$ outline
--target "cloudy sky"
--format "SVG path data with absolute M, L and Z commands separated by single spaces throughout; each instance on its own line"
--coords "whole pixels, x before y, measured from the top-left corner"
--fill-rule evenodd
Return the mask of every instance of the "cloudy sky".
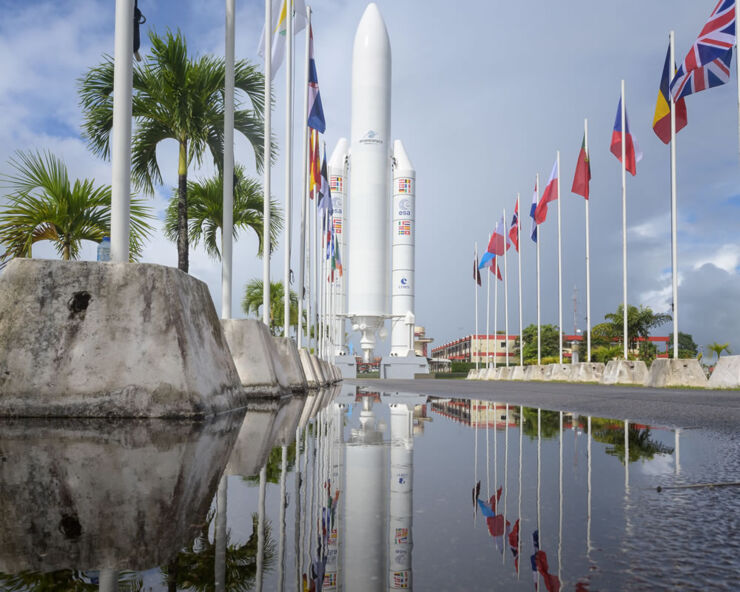
M 586 0 L 514 2 L 482 0 L 454 3 L 438 0 L 378 0 L 391 40 L 393 55 L 393 137 L 402 139 L 417 170 L 417 320 L 439 344 L 473 331 L 473 289 L 471 270 L 474 242 L 484 245 L 503 208 L 510 212 L 520 191 L 525 217 L 537 172 L 545 184 L 557 152 L 561 150 L 563 243 L 564 329 L 573 330 L 573 292 L 577 288 L 577 326 L 585 327 L 584 202 L 569 191 L 583 132 L 583 118 L 589 118 L 591 159 L 592 313 L 595 324 L 621 302 L 621 191 L 619 162 L 608 152 L 621 79 L 625 79 L 631 129 L 645 154 L 636 177 L 627 179 L 629 301 L 668 313 L 671 303 L 670 278 L 669 151 L 651 131 L 654 106 L 670 30 L 676 30 L 678 62 L 682 59 L 714 6 L 716 0 L 629 0 L 605 3 Z M 65 159 L 73 175 L 110 183 L 110 164 L 91 155 L 81 138 L 76 79 L 113 49 L 113 0 L 45 1 L 0 0 L 0 174 L 10 172 L 7 161 L 15 150 L 48 149 Z M 702 345 L 727 341 L 740 348 L 740 223 L 740 165 L 735 72 L 730 84 L 687 98 L 689 125 L 678 136 L 679 299 L 681 328 Z M 328 127 L 325 139 L 330 152 L 338 139 L 349 134 L 351 54 L 354 32 L 366 4 L 365 0 L 317 0 L 313 3 L 316 59 Z M 139 0 L 149 29 L 182 29 L 192 54 L 223 53 L 223 1 Z M 553 210 L 543 228 L 542 254 L 543 322 L 557 322 L 557 272 L 556 221 Z M 264 1 L 237 0 L 237 57 L 258 62 L 256 48 L 264 15 Z M 262 275 L 254 236 L 244 235 L 235 248 L 235 312 L 247 280 Z M 157 152 L 166 183 L 151 201 L 160 217 L 176 181 L 176 147 L 165 142 Z M 527 239 L 523 249 L 524 325 L 536 321 L 534 245 Z M 191 256 L 191 273 L 208 283 L 217 306 L 220 301 L 220 264 L 197 250 Z M 145 248 L 144 261 L 176 266 L 176 248 L 158 233 Z M 511 329 L 517 325 L 516 268 L 513 256 L 509 261 Z M 254 172 L 254 156 L 245 138 L 236 136 L 236 159 Z M 278 77 L 275 133 L 283 137 L 283 76 Z M 284 199 L 282 160 L 273 171 L 275 194 Z M 282 279 L 282 251 L 274 258 L 274 275 Z M 35 256 L 52 256 L 53 250 L 41 245 L 34 250 Z M 82 251 L 86 259 L 96 256 L 92 243 Z M 207 163 L 194 177 L 208 175 L 213 169 Z

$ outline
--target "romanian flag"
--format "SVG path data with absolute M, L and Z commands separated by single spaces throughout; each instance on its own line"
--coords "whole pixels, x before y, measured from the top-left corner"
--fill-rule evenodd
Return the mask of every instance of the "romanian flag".
M 669 97 L 670 69 L 670 48 L 669 48 L 665 61 L 658 94 L 653 124 L 654 133 L 667 145 L 671 139 L 671 105 Z M 687 123 L 687 112 L 684 98 L 680 98 L 675 104 L 676 110 L 676 133 L 685 127 Z
M 317 195 L 321 188 L 320 155 L 318 131 L 311 129 L 310 132 L 310 157 L 309 170 L 310 170 L 309 193 L 312 200 Z
M 589 184 L 591 179 L 590 160 L 589 156 L 586 150 L 586 138 L 584 133 L 582 144 L 579 155 L 571 191 L 575 194 L 582 195 L 585 199 L 589 199 Z
M 622 139 L 623 135 L 625 139 L 625 167 L 633 176 L 636 175 L 636 163 L 640 161 L 643 155 L 639 148 L 636 138 L 630 133 L 629 125 L 626 108 L 624 113 L 625 125 L 624 135 L 622 132 L 621 120 L 622 101 L 620 97 L 611 143 L 610 150 L 617 158 L 621 163 L 622 157 Z

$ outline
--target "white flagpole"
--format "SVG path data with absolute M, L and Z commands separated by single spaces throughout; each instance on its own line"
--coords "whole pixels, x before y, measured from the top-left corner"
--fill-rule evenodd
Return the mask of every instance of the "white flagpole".
M 494 260 L 494 266 L 493 270 L 494 278 L 494 368 L 497 368 L 499 345 L 497 328 L 498 310 L 498 272 L 499 268 L 498 255 Z
M 285 99 L 286 107 L 285 156 L 285 214 L 284 237 L 284 270 L 283 279 L 284 295 L 283 299 L 284 313 L 284 337 L 289 337 L 290 315 L 290 276 L 292 213 L 292 186 L 293 152 L 292 148 L 293 114 L 293 0 L 286 0 L 286 95 Z
M 476 266 L 474 279 L 475 301 L 475 332 L 471 344 L 471 358 L 473 355 L 477 341 L 478 329 L 478 285 L 477 281 L 478 271 L 478 246 L 476 240 L 475 245 L 475 266 Z M 475 364 L 476 372 L 479 368 L 479 356 L 477 356 L 475 360 Z
M 222 288 L 221 317 L 228 320 L 232 315 L 232 282 L 233 224 L 234 128 L 234 79 L 235 57 L 235 0 L 226 0 L 225 47 L 224 125 L 223 186 L 222 242 Z
M 559 321 L 559 363 L 563 364 L 563 339 L 562 316 L 562 250 L 561 227 L 561 207 L 560 172 L 560 152 L 557 150 L 557 184 L 558 202 L 557 207 L 558 229 L 558 297 Z
M 676 181 L 676 119 L 675 104 L 672 93 L 669 93 L 671 130 L 670 156 L 671 162 L 671 234 L 672 268 L 673 336 L 673 358 L 678 359 L 679 344 L 678 339 L 679 326 L 678 321 L 678 280 L 677 257 L 677 204 Z M 674 69 L 675 59 L 675 34 L 672 30 L 669 35 L 670 47 L 669 67 Z
M 592 458 L 591 445 L 592 440 L 591 417 L 588 415 L 587 422 L 588 435 L 587 448 L 587 457 L 588 461 L 587 474 L 587 545 L 587 556 L 590 562 L 591 542 L 591 522 L 592 516 L 591 507 L 591 478 L 592 474 L 591 463 Z
M 309 50 L 311 23 L 311 8 L 307 5 L 306 10 L 305 69 L 303 97 L 303 112 L 301 120 L 303 132 L 302 172 L 301 201 L 300 245 L 299 252 L 300 256 L 298 284 L 298 311 L 297 344 L 299 350 L 303 345 L 303 319 L 305 296 L 306 251 L 307 247 L 306 235 L 308 198 L 308 126 L 307 122 L 308 114 L 308 89 L 309 67 Z M 307 343 L 310 341 L 310 316 L 308 316 L 306 326 Z
M 541 300 L 540 267 L 540 244 L 542 239 L 541 234 L 541 228 L 539 224 L 537 224 L 536 259 L 537 283 L 537 361 L 538 365 L 541 365 Z M 539 175 L 537 172 L 536 181 L 536 187 L 537 201 L 539 204 Z
M 562 582 L 562 542 L 563 520 L 563 413 L 561 410 L 559 413 L 559 525 L 558 548 L 558 577 Z
M 507 263 L 508 239 L 508 228 L 505 207 L 503 211 L 504 221 L 504 230 L 505 234 L 504 241 L 504 288 L 505 322 L 505 341 L 506 367 L 509 367 L 509 338 L 508 315 L 508 267 Z
M 523 366 L 523 324 L 522 301 L 522 270 L 521 253 L 522 249 L 521 236 L 521 219 L 520 196 L 521 195 L 517 194 L 517 209 L 518 213 L 517 220 L 517 234 L 518 256 L 518 271 L 519 305 L 519 334 L 520 366 Z
M 489 322 L 490 316 L 490 277 L 491 275 L 490 270 L 487 274 L 487 286 L 486 309 L 486 368 L 490 368 L 490 326 Z M 492 236 L 489 233 L 489 243 Z
M 585 199 L 585 206 L 586 246 L 586 311 L 587 333 L 587 353 L 586 362 L 590 362 L 591 358 L 591 311 L 590 288 L 590 234 L 589 211 L 589 199 Z M 590 166 L 590 160 L 588 148 L 588 120 L 584 118 L 584 145 L 586 156 Z
M 264 45 L 265 49 L 264 98 L 265 109 L 264 114 L 264 177 L 263 229 L 270 229 L 271 167 L 271 90 L 272 66 L 271 62 L 272 42 L 272 0 L 265 0 L 265 26 Z M 263 323 L 270 327 L 270 256 L 271 244 L 269 232 L 263 232 Z
M 626 124 L 625 87 L 624 80 L 621 80 L 621 120 L 622 140 L 621 144 L 622 184 L 622 229 L 623 247 L 622 251 L 623 257 L 623 331 L 624 353 L 624 359 L 628 360 L 628 322 L 627 285 L 627 248 L 626 205 L 626 129 L 625 131 Z

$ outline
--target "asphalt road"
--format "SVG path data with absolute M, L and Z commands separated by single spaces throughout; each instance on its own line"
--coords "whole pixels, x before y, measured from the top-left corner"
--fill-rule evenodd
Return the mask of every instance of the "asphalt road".
M 506 381 L 473 381 L 448 379 L 384 380 L 374 379 L 357 379 L 344 381 L 373 391 L 416 393 L 441 397 L 476 399 L 566 411 L 586 415 L 661 425 L 666 427 L 703 428 L 740 433 L 740 390 L 718 391 L 691 389 L 659 389 L 639 387 L 580 384 Z

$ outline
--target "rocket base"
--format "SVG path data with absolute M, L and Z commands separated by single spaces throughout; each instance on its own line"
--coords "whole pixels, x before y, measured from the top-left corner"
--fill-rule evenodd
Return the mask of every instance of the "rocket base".
M 404 357 L 398 356 L 387 356 L 382 358 L 380 369 L 380 379 L 414 379 L 416 374 L 429 374 L 429 367 L 427 359 L 423 357 L 412 355 Z

